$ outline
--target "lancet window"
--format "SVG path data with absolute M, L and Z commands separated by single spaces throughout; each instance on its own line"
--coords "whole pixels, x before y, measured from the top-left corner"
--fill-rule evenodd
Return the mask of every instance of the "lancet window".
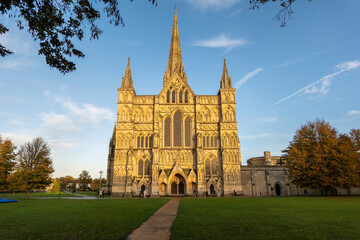
M 205 175 L 208 176 L 213 175 L 217 175 L 217 161 L 215 156 L 214 155 L 210 155 L 205 161 Z
M 192 124 L 191 122 L 191 118 L 189 117 L 184 118 L 181 111 L 176 111 L 172 119 L 168 116 L 164 121 L 164 146 L 167 147 L 172 147 L 170 146 L 177 147 L 191 147 L 191 142 L 192 138 L 191 129 Z
M 181 139 L 182 131 L 182 115 L 180 111 L 177 111 L 174 115 L 173 133 L 174 140 L 173 138 L 173 143 L 175 147 L 179 147 L 182 146 L 182 137 Z
M 204 148 L 211 148 L 218 147 L 218 141 L 219 141 L 217 136 L 215 135 L 210 135 L 212 136 L 206 135 L 204 136 L 203 137 L 203 141 L 202 143 Z
M 138 175 L 141 176 L 146 175 L 150 175 L 150 161 L 147 156 L 144 155 L 139 161 L 138 164 Z
M 145 136 L 141 134 L 137 137 L 137 147 L 140 148 L 152 148 L 153 144 L 153 137 L 149 134 L 148 134 Z

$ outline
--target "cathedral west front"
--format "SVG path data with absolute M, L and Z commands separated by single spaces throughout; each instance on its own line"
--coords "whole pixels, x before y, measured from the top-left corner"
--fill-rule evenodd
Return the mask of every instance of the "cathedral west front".
M 149 196 L 180 196 L 197 194 L 198 195 L 231 195 L 234 190 L 238 193 L 242 193 L 241 176 L 241 158 L 236 116 L 235 90 L 232 85 L 224 59 L 224 63 L 218 95 L 196 95 L 190 87 L 182 60 L 176 10 L 175 8 L 168 63 L 163 80 L 163 89 L 156 95 L 137 95 L 133 85 L 133 80 L 131 75 L 130 58 L 128 62 L 121 86 L 118 90 L 118 99 L 117 118 L 110 144 L 107 177 L 107 189 L 115 197 L 124 197 L 137 196 L 144 193 Z

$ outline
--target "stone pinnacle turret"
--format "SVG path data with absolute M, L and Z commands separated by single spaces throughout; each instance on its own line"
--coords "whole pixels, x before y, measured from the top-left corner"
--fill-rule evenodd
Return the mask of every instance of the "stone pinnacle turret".
M 226 64 L 226 60 L 224 58 L 224 63 L 222 77 L 220 87 L 220 89 L 232 89 L 233 87 L 232 88 L 231 78 L 229 76 Z
M 130 58 L 129 56 L 128 61 L 125 73 L 123 78 L 122 79 L 121 89 L 133 89 L 133 83 L 131 73 L 130 62 Z

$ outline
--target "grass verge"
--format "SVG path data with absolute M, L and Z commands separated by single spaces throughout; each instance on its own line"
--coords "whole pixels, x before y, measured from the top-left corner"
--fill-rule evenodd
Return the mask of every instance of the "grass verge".
M 8 203 L 0 204 L 0 222 L 1 230 L 0 239 L 100 239 L 122 239 L 135 229 L 163 205 L 169 200 L 167 199 L 119 199 L 97 200 L 57 200 L 39 199 L 21 200 L 17 203 Z
M 360 197 L 291 197 L 287 198 L 186 198 L 181 200 L 177 217 L 172 228 L 171 239 L 292 239 L 359 239 L 360 233 Z

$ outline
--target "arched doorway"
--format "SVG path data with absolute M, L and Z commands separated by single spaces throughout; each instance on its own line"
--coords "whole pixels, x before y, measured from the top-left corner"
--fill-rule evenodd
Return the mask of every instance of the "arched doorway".
M 211 195 L 215 195 L 215 189 L 213 184 L 211 184 L 210 187 L 210 193 Z
M 143 186 L 142 184 L 140 194 L 142 196 L 144 196 L 145 188 L 144 184 Z
M 275 185 L 275 191 L 277 196 L 281 196 L 281 186 L 279 182 L 278 181 Z
M 177 183 L 176 182 L 172 182 L 171 187 L 171 194 L 177 194 Z
M 180 181 L 178 187 L 178 194 L 184 194 L 185 193 L 184 190 L 184 183 Z
M 171 185 L 171 194 L 174 195 L 181 195 L 185 194 L 185 181 L 184 177 L 179 174 L 175 174 L 171 179 L 170 181 Z

